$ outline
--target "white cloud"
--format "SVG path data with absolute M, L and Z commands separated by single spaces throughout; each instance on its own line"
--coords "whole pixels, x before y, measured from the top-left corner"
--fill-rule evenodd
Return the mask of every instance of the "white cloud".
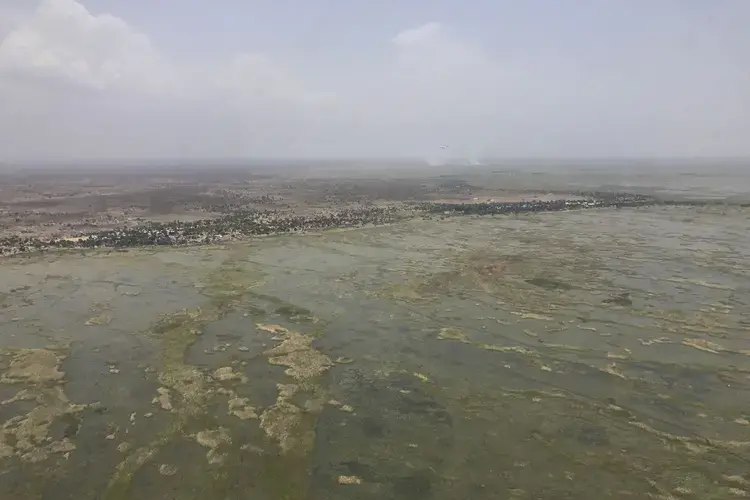
M 0 115 L 0 132 L 6 139 L 0 157 L 62 157 L 155 156 L 178 157 L 183 155 L 216 156 L 252 154 L 254 149 L 264 150 L 257 137 L 294 121 L 290 111 L 330 100 L 330 94 L 311 91 L 287 70 L 265 55 L 248 52 L 205 64 L 181 64 L 160 54 L 147 37 L 120 19 L 107 14 L 93 15 L 79 2 L 72 0 L 44 0 L 34 12 L 18 17 L 19 21 L 0 44 L 0 106 L 5 112 Z
M 25 0 L 4 0 L 0 5 L 0 40 L 4 39 L 10 31 L 14 29 L 17 25 L 21 23 L 28 14 L 28 2 Z
M 185 97 L 202 98 L 217 92 L 224 93 L 228 97 L 254 97 L 256 101 L 283 98 L 309 98 L 313 97 L 289 72 L 278 66 L 267 55 L 247 52 L 228 57 L 223 61 L 199 65 L 182 65 L 160 54 L 148 37 L 119 18 L 108 14 L 93 15 L 77 0 L 43 0 L 35 11 L 11 31 L 0 44 L 0 69 L 4 74 L 27 78 L 46 79 L 101 92 L 154 93 L 163 98 Z
M 145 34 L 116 16 L 92 13 L 76 0 L 43 0 L 34 11 L 26 0 L 0 0 L 0 49 L 0 158 L 136 157 L 362 155 L 429 155 L 439 143 L 447 143 L 500 155 L 658 154 L 664 151 L 687 154 L 747 153 L 748 116 L 741 104 L 750 102 L 747 90 L 729 77 L 742 73 L 707 57 L 693 60 L 645 51 L 603 69 L 577 65 L 575 60 L 523 57 L 534 51 L 516 46 L 503 61 L 451 30 L 451 26 L 433 21 L 384 38 L 385 64 L 362 64 L 356 72 L 344 66 L 329 69 L 323 79 L 329 87 L 319 89 L 290 65 L 269 54 L 250 50 L 206 61 L 181 61 L 162 52 Z
M 421 26 L 405 30 L 399 33 L 392 38 L 392 42 L 397 45 L 406 46 L 411 46 L 429 43 L 439 36 L 441 31 L 443 28 L 441 24 L 436 22 L 430 22 Z
M 63 80 L 68 83 L 99 90 L 115 88 L 140 88 L 152 90 L 163 86 L 165 76 L 162 71 L 162 62 L 146 36 L 133 29 L 120 19 L 109 15 L 92 16 L 80 3 L 69 0 L 44 0 L 32 16 L 7 35 L 0 46 L 0 70 L 25 76 Z
M 281 102 L 290 102 L 298 105 L 323 103 L 333 98 L 330 94 L 313 90 L 307 87 L 300 78 L 287 69 L 276 63 L 266 54 L 245 52 L 236 56 L 225 66 L 217 68 L 215 84 L 218 91 L 225 92 L 231 97 L 236 98 L 239 102 L 252 103 L 265 103 L 271 105 Z

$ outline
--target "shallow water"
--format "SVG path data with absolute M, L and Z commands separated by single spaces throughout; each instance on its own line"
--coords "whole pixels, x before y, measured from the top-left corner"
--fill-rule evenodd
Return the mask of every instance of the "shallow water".
M 410 222 L 382 228 L 261 239 L 219 247 L 50 254 L 5 260 L 0 268 L 0 421 L 4 421 L 0 443 L 2 498 L 398 499 L 725 498 L 749 496 L 750 411 L 747 405 L 750 383 L 750 235 L 747 231 L 750 212 L 737 208 L 673 208 L 663 207 Z

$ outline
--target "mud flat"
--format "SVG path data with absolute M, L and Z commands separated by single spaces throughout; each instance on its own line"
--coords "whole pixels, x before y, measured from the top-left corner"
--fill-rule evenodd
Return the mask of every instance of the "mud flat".
M 750 397 L 750 237 L 746 207 L 653 207 L 402 221 L 391 226 L 304 235 L 287 235 L 221 245 L 51 253 L 3 259 L 0 275 L 0 498 L 65 498 L 114 500 L 134 498 L 227 499 L 510 499 L 577 498 L 727 499 L 749 497 Z

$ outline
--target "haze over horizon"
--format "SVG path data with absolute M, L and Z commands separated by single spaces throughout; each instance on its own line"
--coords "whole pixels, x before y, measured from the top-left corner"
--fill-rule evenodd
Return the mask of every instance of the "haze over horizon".
M 63 161 L 71 159 L 223 158 L 386 157 L 428 158 L 439 154 L 440 144 L 449 144 L 452 157 L 614 158 L 677 157 L 750 157 L 750 30 L 750 1 L 675 0 L 549 1 L 474 0 L 471 5 L 455 0 L 376 2 L 332 0 L 287 1 L 167 0 L 155 3 L 120 0 L 1 0 L 0 19 L 0 161 Z

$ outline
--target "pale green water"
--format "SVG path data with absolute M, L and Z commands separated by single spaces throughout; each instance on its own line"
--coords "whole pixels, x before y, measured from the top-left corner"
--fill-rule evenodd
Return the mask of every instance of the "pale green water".
M 731 498 L 749 494 L 750 411 L 746 405 L 750 380 L 750 239 L 747 210 L 662 208 L 422 221 L 382 228 L 263 239 L 221 247 L 39 256 L 4 261 L 0 270 L 0 363 L 3 430 L 0 487 L 3 498 L 358 499 L 471 499 Z

